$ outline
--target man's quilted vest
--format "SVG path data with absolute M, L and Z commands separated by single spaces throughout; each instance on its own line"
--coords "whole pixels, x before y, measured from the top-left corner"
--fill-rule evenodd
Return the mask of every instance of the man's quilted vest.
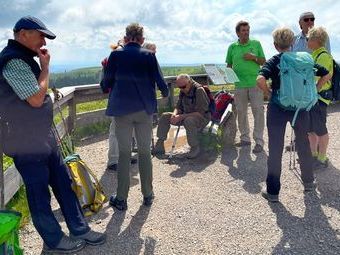
M 39 65 L 33 58 L 37 54 L 14 40 L 9 40 L 7 45 L 0 54 L 0 115 L 2 126 L 4 153 L 13 157 L 20 155 L 31 155 L 47 153 L 50 148 L 48 144 L 48 139 L 50 139 L 51 135 L 50 131 L 53 118 L 53 106 L 51 98 L 47 95 L 46 95 L 42 106 L 38 108 L 33 107 L 25 100 L 21 100 L 13 90 L 11 86 L 7 82 L 3 76 L 3 69 L 11 59 L 20 59 L 24 61 L 30 66 L 32 71 L 37 79 L 38 80 L 41 71 Z

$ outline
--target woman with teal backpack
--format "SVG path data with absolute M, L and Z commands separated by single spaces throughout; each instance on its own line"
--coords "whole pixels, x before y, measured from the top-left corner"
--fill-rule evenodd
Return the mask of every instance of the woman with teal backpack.
M 281 185 L 280 180 L 282 165 L 282 154 L 284 146 L 284 141 L 286 126 L 288 122 L 292 123 L 296 110 L 283 107 L 279 97 L 282 84 L 280 65 L 281 57 L 289 52 L 293 41 L 294 35 L 292 31 L 288 28 L 280 28 L 273 31 L 274 46 L 280 53 L 275 55 L 264 64 L 257 78 L 257 86 L 264 91 L 265 95 L 271 95 L 267 110 L 268 145 L 269 149 L 267 165 L 268 171 L 266 182 L 267 186 L 266 191 L 262 191 L 262 196 L 270 202 L 279 202 L 278 197 Z M 301 177 L 304 187 L 304 191 L 311 191 L 315 189 L 314 178 L 312 168 L 312 158 L 307 135 L 308 130 L 309 116 L 307 110 L 300 110 L 296 118 L 296 121 L 293 127 L 296 137 L 297 152 L 300 160 L 301 172 Z M 319 86 L 323 84 L 329 79 L 328 71 L 320 65 L 313 65 L 317 70 L 317 75 L 321 77 L 318 82 Z M 266 80 L 272 79 L 271 89 L 266 85 Z

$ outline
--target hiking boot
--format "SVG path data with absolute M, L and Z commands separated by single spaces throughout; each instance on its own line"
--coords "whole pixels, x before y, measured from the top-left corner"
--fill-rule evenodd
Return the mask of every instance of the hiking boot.
M 288 144 L 285 148 L 285 149 L 287 152 L 294 151 L 296 150 L 296 146 L 293 146 L 291 143 L 289 146 Z
M 152 155 L 160 155 L 165 154 L 164 140 L 158 139 L 152 151 Z
M 309 183 L 303 183 L 304 188 L 304 192 L 308 192 L 315 191 L 316 188 L 316 184 L 313 182 Z
M 56 254 L 54 253 L 61 254 L 68 254 L 77 252 L 81 250 L 85 247 L 86 243 L 84 240 L 78 239 L 73 239 L 65 235 L 64 235 L 56 247 L 52 248 L 48 247 L 44 242 L 43 248 L 43 252 L 47 254 Z
M 70 236 L 73 238 L 82 240 L 86 242 L 87 244 L 95 246 L 97 245 L 101 245 L 101 244 L 105 243 L 106 239 L 106 234 L 101 233 L 93 231 L 94 230 L 90 230 L 86 233 L 81 235 L 76 235 L 76 236 L 71 234 Z
M 118 210 L 120 211 L 124 211 L 127 210 L 127 201 L 125 200 L 120 200 L 113 196 L 111 196 L 109 203 L 110 205 L 114 207 Z
M 328 168 L 328 162 L 329 160 L 327 159 L 323 162 L 317 159 L 316 158 L 314 165 L 314 169 L 324 169 Z
M 251 151 L 254 153 L 259 153 L 263 151 L 263 147 L 259 144 L 256 144 L 253 150 Z
M 135 158 L 131 158 L 130 164 L 131 162 L 131 164 L 135 164 L 139 161 Z
M 249 141 L 244 141 L 242 140 L 234 145 L 237 147 L 250 146 L 251 144 L 251 142 Z
M 117 171 L 117 164 L 112 164 L 107 166 L 107 170 L 112 171 Z
M 193 146 L 195 147 L 191 147 L 190 152 L 185 156 L 189 159 L 193 159 L 195 158 L 199 155 L 200 151 L 200 147 L 198 146 Z
M 262 197 L 269 201 L 270 202 L 274 203 L 279 202 L 278 195 L 274 195 L 270 194 L 266 191 L 262 191 L 261 193 Z
M 149 197 L 144 197 L 143 201 L 143 205 L 148 206 L 148 207 L 152 205 L 153 203 L 154 197 L 155 197 L 153 192 L 152 191 L 151 195 L 147 196 Z

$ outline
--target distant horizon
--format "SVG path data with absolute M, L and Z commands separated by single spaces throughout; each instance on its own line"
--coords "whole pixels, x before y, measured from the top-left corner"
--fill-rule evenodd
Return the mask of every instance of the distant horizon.
M 64 64 L 54 65 L 52 64 L 50 67 L 51 73 L 60 73 L 67 72 L 79 69 L 88 68 L 93 68 L 100 67 L 100 63 L 99 65 L 91 64 L 82 64 L 78 63 L 80 64 L 72 64 L 62 65 Z M 199 66 L 205 64 L 226 64 L 224 63 L 192 63 L 188 64 L 174 63 L 167 63 L 163 64 L 160 64 L 161 67 L 167 67 L 186 66 Z

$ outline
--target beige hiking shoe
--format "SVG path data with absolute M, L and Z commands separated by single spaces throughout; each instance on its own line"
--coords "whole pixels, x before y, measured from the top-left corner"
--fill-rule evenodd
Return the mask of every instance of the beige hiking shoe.
M 198 146 L 193 146 L 195 147 L 191 147 L 190 152 L 185 156 L 189 159 L 193 159 L 195 158 L 199 155 L 200 151 L 200 147 Z
M 152 155 L 160 155 L 165 154 L 164 140 L 158 139 L 152 151 Z

